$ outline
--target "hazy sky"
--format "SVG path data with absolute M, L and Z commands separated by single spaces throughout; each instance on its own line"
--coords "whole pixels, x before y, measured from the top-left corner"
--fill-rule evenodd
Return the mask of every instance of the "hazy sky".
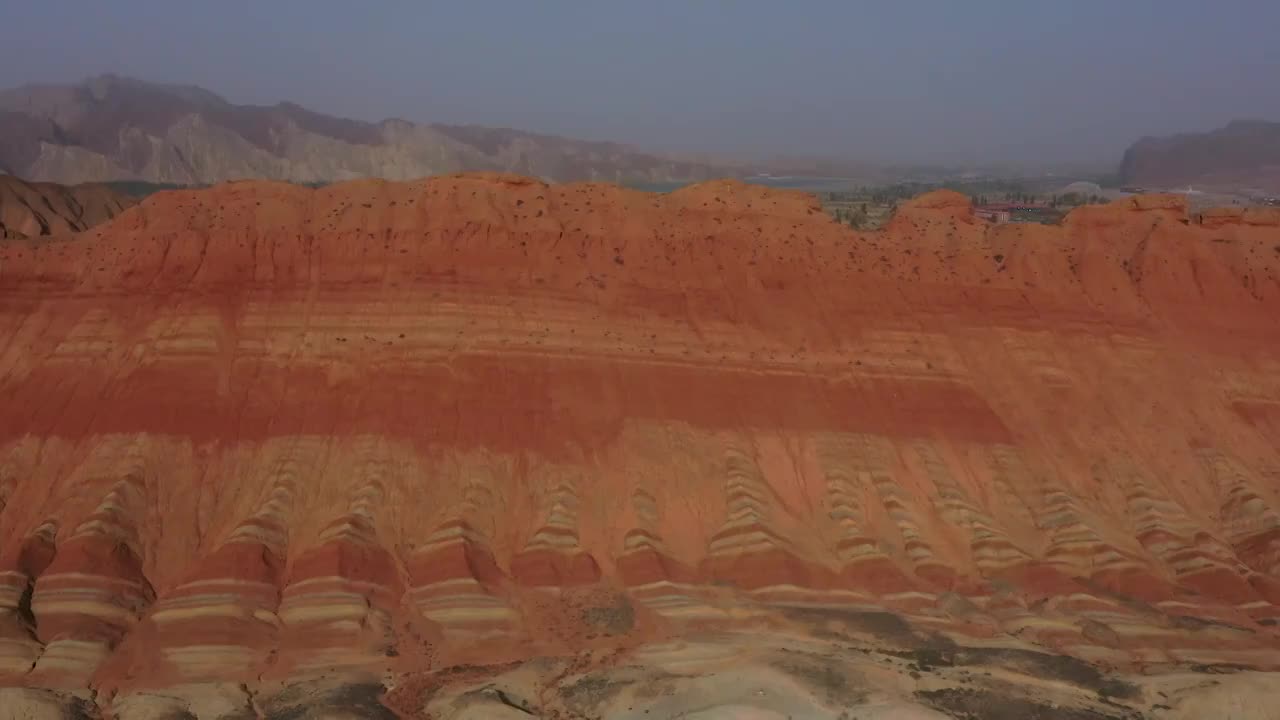
M 410 120 L 498 125 L 675 150 L 743 155 L 814 154 L 881 161 L 1072 160 L 1112 163 L 1138 135 L 1213 128 L 1238 117 L 1280 120 L 1280 2 L 1273 0 L 807 0 L 482 1 L 374 0 L 226 0 L 196 3 L 167 0 L 0 0 L 0 86 L 71 80 L 105 72 L 203 86 L 237 102 L 272 103 L 286 98 L 322 112 L 373 120 L 396 115 Z

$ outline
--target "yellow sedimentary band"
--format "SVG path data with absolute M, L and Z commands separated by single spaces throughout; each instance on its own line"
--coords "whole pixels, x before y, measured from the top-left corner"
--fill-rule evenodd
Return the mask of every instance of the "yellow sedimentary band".
M 478 590 L 474 592 L 459 592 L 415 599 L 419 607 L 428 613 L 443 613 L 461 609 L 473 610 L 504 615 L 514 617 L 514 611 L 499 598 Z
M 580 546 L 577 531 L 578 518 L 576 508 L 578 501 L 576 490 L 571 486 L 560 484 L 551 493 L 552 503 L 544 523 L 529 540 L 525 546 L 525 551 L 536 550 L 546 550 L 563 553 L 578 550 Z
M 861 514 L 854 510 L 852 504 L 837 500 L 833 500 L 829 517 L 841 524 L 847 533 L 856 533 L 860 532 L 861 522 Z
M 382 584 L 370 581 L 354 580 L 348 577 L 340 575 L 328 575 L 326 576 L 316 576 L 302 580 L 292 582 L 284 589 L 282 605 L 297 601 L 298 597 L 308 596 L 315 591 L 307 590 L 314 586 L 323 586 L 327 584 L 336 584 L 346 588 L 351 588 L 358 594 L 370 592 L 386 588 Z M 318 592 L 327 593 L 336 591 L 330 590 Z
M 260 544 L 265 546 L 274 553 L 278 555 L 282 554 L 287 541 L 287 533 L 277 520 L 264 515 L 254 516 L 259 519 L 267 518 L 271 520 L 270 524 L 259 522 L 242 523 L 230 536 L 225 544 Z
M 906 556 L 918 566 L 926 561 L 932 561 L 935 557 L 928 545 L 918 544 L 908 548 L 905 552 Z M 904 530 L 904 536 L 908 535 Z M 917 539 L 917 536 L 909 539 Z
M 1238 546 L 1261 534 L 1280 527 L 1280 514 L 1273 509 L 1255 492 L 1241 481 L 1231 487 L 1227 493 L 1227 499 L 1223 502 L 1221 514 L 1223 518 L 1224 534 L 1231 543 Z
M 80 524 L 71 539 L 81 539 L 93 536 L 115 539 L 123 541 L 132 541 L 133 537 L 132 529 L 124 527 L 111 517 L 95 517 Z
M 1117 602 L 1108 598 L 1101 597 L 1084 592 L 1075 592 L 1062 595 L 1053 596 L 1047 601 L 1046 606 L 1052 609 L 1064 609 L 1069 612 L 1075 612 L 1081 610 L 1094 610 L 1100 607 L 1114 608 L 1118 611 L 1122 610 L 1122 606 Z
M 936 594 L 920 591 L 904 591 L 906 592 L 887 593 L 881 596 L 882 600 L 893 603 L 906 603 L 911 601 L 929 603 L 934 603 L 938 600 Z
M 883 551 L 876 540 L 863 536 L 847 537 L 848 542 L 840 544 L 837 549 L 837 557 L 847 566 L 853 565 L 872 560 L 887 559 L 888 555 Z
M 781 542 L 776 533 L 766 529 L 757 529 L 747 532 L 733 534 L 726 537 L 720 537 L 711 541 L 708 546 L 708 554 L 715 557 L 730 556 L 739 556 L 759 552 L 782 549 L 786 549 L 786 545 Z M 722 530 L 721 535 L 726 531 Z
M 415 598 L 420 594 L 428 594 L 433 593 L 440 589 L 446 590 L 451 587 L 468 588 L 481 588 L 482 586 L 473 578 L 469 576 L 465 576 L 435 582 L 411 588 L 409 592 L 410 596 Z
M 548 514 L 547 525 L 569 528 L 576 526 L 576 513 L 569 508 L 566 500 L 562 499 L 556 503 Z
M 916 455 L 921 459 L 925 476 L 931 481 L 937 490 L 934 501 L 944 519 L 960 528 L 968 527 L 980 519 L 991 525 L 991 520 L 978 510 L 967 498 L 934 445 L 924 441 L 914 441 L 911 446 Z
M 1144 622 L 1131 615 L 1089 612 L 1081 612 L 1079 617 L 1100 622 L 1106 625 L 1118 635 L 1128 638 L 1168 638 L 1182 636 L 1184 633 L 1174 628 L 1161 627 Z
M 476 623 L 491 623 L 512 624 L 517 617 L 513 609 L 500 599 L 487 592 L 476 580 L 470 577 L 461 577 L 412 588 L 408 592 L 410 599 L 423 615 L 434 621 L 446 626 Z
M 728 513 L 730 517 L 736 517 L 741 521 L 753 513 L 764 514 L 768 503 L 763 495 L 763 490 L 755 486 L 756 481 L 739 477 L 732 477 L 726 483 L 726 495 L 729 508 Z
M 747 500 L 740 496 L 735 498 L 730 498 L 728 512 L 726 520 L 722 527 L 722 531 L 739 527 L 763 522 L 766 516 L 764 505 L 756 500 Z
M 872 484 L 880 498 L 882 505 L 902 536 L 907 546 L 905 553 L 910 561 L 917 567 L 935 562 L 935 556 L 930 546 L 920 533 L 919 525 L 902 496 L 896 482 L 888 473 L 877 472 L 872 474 Z
M 653 495 L 641 488 L 637 488 L 632 494 L 632 504 L 638 519 L 647 529 L 656 524 L 658 519 L 658 504 L 656 499 Z
M 1172 501 L 1152 497 L 1144 491 L 1128 496 L 1131 513 L 1136 517 L 1135 526 L 1138 536 L 1155 531 L 1163 531 L 1185 542 L 1203 530 L 1190 521 L 1183 509 Z
M 278 614 L 282 622 L 286 625 L 321 623 L 332 623 L 346 621 L 361 621 L 371 614 L 378 614 L 389 618 L 390 614 L 388 610 L 371 607 L 365 596 L 359 592 L 338 593 L 329 593 L 308 595 L 286 606 L 282 606 Z
M 254 649 L 238 645 L 199 644 L 182 646 L 166 647 L 161 650 L 161 656 L 167 661 L 180 668 L 183 673 L 189 676 L 202 673 L 222 674 L 229 670 L 247 671 L 263 652 Z
M 35 586 L 31 602 L 32 611 L 38 622 L 44 622 L 55 616 L 68 615 L 83 615 L 118 625 L 127 625 L 135 620 L 138 612 L 148 600 L 147 590 L 138 582 L 123 579 L 77 572 L 68 572 L 43 575 Z
M 684 619 L 696 618 L 721 619 L 728 617 L 726 613 L 708 604 L 697 597 L 700 589 L 694 585 L 664 580 L 628 588 L 636 600 L 663 616 Z
M 483 598 L 485 603 L 503 604 L 501 600 L 485 590 L 482 585 L 470 577 L 447 580 L 413 588 L 409 592 L 410 597 L 417 603 L 440 603 L 449 602 L 462 598 Z
M 1273 669 L 1280 667 L 1280 661 L 1274 648 L 1245 649 L 1195 648 L 1173 648 L 1167 651 L 1174 660 L 1186 663 L 1207 664 L 1241 665 L 1260 668 Z
M 5 571 L 0 573 L 0 613 L 7 611 L 13 611 L 17 609 L 29 585 L 30 581 L 26 574 L 18 571 Z
M 157 603 L 149 618 L 153 621 L 161 624 L 203 617 L 253 618 L 274 625 L 279 624 L 274 612 L 277 591 L 274 585 L 264 583 L 227 578 L 192 582 L 179 587 L 177 595 L 166 598 Z M 191 593 L 197 589 L 206 590 L 205 592 Z
M 1265 501 L 1253 488 L 1256 479 L 1236 458 L 1215 449 L 1207 448 L 1198 452 L 1199 459 L 1217 487 L 1224 492 L 1225 498 L 1222 503 L 1221 514 L 1225 536 L 1236 547 L 1257 535 L 1280 527 L 1280 514 Z M 1264 568 L 1271 573 L 1273 568 Z
M 33 638 L 29 637 L 9 637 L 0 639 L 0 675 L 21 674 L 25 673 L 31 669 L 43 650 L 43 645 Z
M 1050 538 L 1050 553 L 1055 549 L 1065 550 L 1078 548 L 1090 552 L 1097 548 L 1108 547 L 1108 545 L 1094 529 L 1085 524 L 1072 514 L 1072 520 L 1056 527 Z
M 380 583 L 369 581 L 355 580 L 343 575 L 318 575 L 303 579 L 292 581 L 285 588 L 282 594 L 282 604 L 295 601 L 297 597 L 307 595 L 313 586 L 323 586 L 329 584 L 336 584 L 364 591 L 371 591 L 386 587 Z
M 169 608 L 151 615 L 149 619 L 160 625 L 197 619 L 250 619 L 262 621 L 274 626 L 279 624 L 274 613 L 257 608 L 248 607 L 241 603 L 220 601 L 207 604 L 198 602 L 192 603 L 190 607 Z
M 50 584 L 68 584 L 72 582 L 89 581 L 114 586 L 123 589 L 143 588 L 138 581 L 79 571 L 65 571 L 67 572 L 46 573 L 39 578 L 39 585 L 44 586 Z
M 1184 576 L 1209 569 L 1228 569 L 1228 566 L 1215 558 L 1203 553 L 1192 554 L 1188 553 L 1185 556 L 1165 561 L 1177 576 Z
M 860 609 L 864 610 L 883 609 L 883 606 L 876 605 L 868 594 L 855 591 L 835 589 L 821 590 L 803 587 L 792 584 L 777 584 L 754 589 L 747 594 L 756 601 L 774 604 L 829 606 L 837 606 L 851 610 Z
M 1175 611 L 1179 614 L 1188 614 L 1187 610 L 1192 614 L 1202 613 L 1207 609 L 1212 609 L 1213 606 L 1206 607 L 1204 603 L 1194 603 L 1177 600 L 1164 600 L 1153 603 L 1155 607 L 1165 612 Z
M 1269 624 L 1273 626 L 1280 623 L 1280 607 L 1264 601 L 1248 603 L 1237 606 L 1237 609 L 1244 613 L 1256 622 Z
M 727 518 L 710 542 L 707 549 L 708 556 L 717 558 L 736 557 L 776 550 L 788 550 L 789 546 L 768 525 L 768 492 L 765 479 L 754 461 L 742 449 L 732 446 L 725 450 L 725 492 L 727 503 Z M 745 532 L 734 532 L 742 528 L 753 528 Z
M 658 551 L 663 550 L 665 544 L 657 537 L 644 530 L 636 529 L 629 532 L 624 536 L 623 542 L 623 546 L 625 553 L 633 553 L 637 551 L 646 549 Z
M 443 547 L 461 544 L 468 542 L 481 547 L 488 547 L 488 541 L 482 534 L 464 525 L 451 525 L 437 530 L 420 545 L 412 551 L 412 555 L 420 555 L 437 550 Z
M 173 594 L 157 603 L 158 606 L 166 606 L 172 603 L 182 603 L 187 601 L 188 595 L 192 590 L 202 590 L 201 595 L 214 594 L 221 594 L 243 596 L 244 591 L 252 591 L 257 595 L 268 597 L 274 597 L 277 592 L 276 586 L 271 583 L 247 580 L 233 577 L 224 577 L 189 581 L 181 585 Z
M 314 605 L 346 605 L 353 602 L 367 609 L 379 610 L 377 600 L 384 600 L 387 588 L 377 583 L 358 582 L 344 578 L 325 578 L 323 583 L 328 583 L 330 587 L 326 588 L 318 583 L 307 583 L 314 588 L 307 591 L 292 592 L 285 588 L 284 601 L 280 603 L 280 619 L 299 606 Z
M 247 596 L 231 589 L 221 592 L 189 593 L 189 586 L 184 586 L 179 589 L 184 593 L 180 596 L 166 598 L 155 605 L 149 617 L 157 621 L 163 621 L 173 614 L 201 608 L 235 604 L 246 612 L 252 610 L 252 605 L 245 602 Z M 219 585 L 234 585 L 234 581 L 229 580 Z M 260 583 L 246 583 L 257 587 Z
M 39 621 L 46 621 L 51 616 L 62 614 L 77 614 L 90 616 L 96 619 L 124 624 L 136 619 L 136 610 L 128 607 L 122 607 L 114 594 L 106 591 L 94 589 L 85 590 L 63 590 L 56 593 L 42 593 L 38 602 L 33 600 L 33 610 Z
M 468 625 L 486 623 L 497 623 L 506 624 L 515 620 L 514 612 L 508 607 L 500 604 L 495 604 L 487 606 L 482 602 L 477 603 L 473 597 L 466 602 L 460 601 L 455 605 L 446 605 L 434 606 L 423 610 L 423 614 L 432 620 L 445 626 L 460 625 Z
M 66 673 L 77 674 L 82 676 L 93 672 L 110 653 L 110 648 L 106 642 L 68 639 L 58 639 L 47 644 L 43 653 L 37 661 L 32 673 L 38 675 L 45 673 Z
M 1144 567 L 1141 563 L 1123 553 L 1107 542 L 1091 527 L 1081 520 L 1073 506 L 1068 506 L 1064 513 L 1056 513 L 1042 520 L 1042 528 L 1051 529 L 1049 547 L 1045 555 L 1047 563 L 1070 567 L 1074 573 L 1089 573 L 1105 569 L 1121 570 Z
M 1028 526 L 1035 524 L 1035 514 L 1025 499 L 1014 490 L 1015 486 L 1036 487 L 1041 484 L 1040 479 L 1033 474 L 1020 451 L 1016 448 L 1008 446 L 995 446 L 990 453 L 991 481 L 995 496 L 1000 501 L 1001 515 L 1015 519 Z
M 534 534 L 526 546 L 526 550 L 549 550 L 561 552 L 568 550 L 576 550 L 580 547 L 578 538 L 574 535 L 555 532 L 545 526 Z
M 376 534 L 371 525 L 371 518 L 352 514 L 324 530 L 320 535 L 320 542 L 325 543 L 340 542 L 344 541 L 364 546 L 375 544 L 376 540 Z
M 996 547 L 985 544 L 973 549 L 974 561 L 979 569 L 989 574 L 1004 569 L 1025 563 L 1031 557 L 1026 553 L 1011 545 L 1004 545 Z
M 910 624 L 928 626 L 931 631 L 939 631 L 950 628 L 958 623 L 955 619 L 939 614 L 934 614 L 911 612 L 900 612 L 899 615 L 902 619 Z

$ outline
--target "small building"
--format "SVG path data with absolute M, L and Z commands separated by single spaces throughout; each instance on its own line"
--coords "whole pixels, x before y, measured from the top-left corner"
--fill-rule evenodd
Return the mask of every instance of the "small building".
M 1005 224 L 1010 222 L 1011 218 L 1011 208 L 1007 206 L 994 205 L 974 206 L 974 215 L 981 219 L 998 224 Z

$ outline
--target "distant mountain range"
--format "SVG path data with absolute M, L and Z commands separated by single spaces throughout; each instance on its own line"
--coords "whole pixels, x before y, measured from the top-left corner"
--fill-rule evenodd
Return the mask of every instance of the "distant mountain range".
M 614 143 L 582 141 L 503 128 L 413 123 L 394 119 L 371 123 L 320 114 L 289 102 L 270 106 L 236 105 L 200 87 L 157 84 L 105 74 L 76 85 L 30 85 L 0 92 L 0 170 L 31 180 L 71 183 L 128 180 L 189 185 L 245 178 L 275 179 L 296 182 L 324 182 L 363 177 L 407 179 L 448 172 L 489 170 L 513 172 L 555 181 L 598 180 L 621 182 L 691 181 L 745 173 L 738 167 L 664 157 Z
M 1223 128 L 1209 132 L 1144 138 L 1130 147 L 1124 155 L 1120 169 L 1122 184 L 1161 189 L 1192 187 L 1204 190 L 1240 190 L 1256 189 L 1267 193 L 1280 194 L 1280 122 L 1233 121 Z
M 512 129 L 465 125 L 424 124 L 395 119 L 372 123 L 322 114 L 289 102 L 268 106 L 238 105 L 200 87 L 152 83 L 115 75 L 102 75 L 77 84 L 25 86 L 0 92 L 0 171 L 29 180 L 72 184 L 113 181 L 198 185 L 248 178 L 320 183 L 367 177 L 401 180 L 461 171 L 504 171 L 555 181 L 594 180 L 636 184 L 689 182 L 719 177 L 744 177 L 765 170 L 777 175 L 850 178 L 872 184 L 924 178 L 938 180 L 975 174 L 973 168 L 891 168 L 833 158 L 781 159 L 752 164 L 657 154 L 616 143 L 578 140 Z M 1126 151 L 1119 172 L 1122 184 L 1162 190 L 1190 186 L 1206 190 L 1255 190 L 1280 195 L 1280 122 L 1236 121 L 1216 131 L 1139 140 Z

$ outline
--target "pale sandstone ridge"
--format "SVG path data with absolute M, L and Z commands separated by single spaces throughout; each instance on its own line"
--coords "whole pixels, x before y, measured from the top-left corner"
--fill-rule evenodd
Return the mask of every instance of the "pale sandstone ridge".
M 1213 211 L 1191 218 L 1179 197 L 1146 195 L 1072 213 L 1061 227 L 987 225 L 960 195 L 939 191 L 908 202 L 881 233 L 856 233 L 831 222 L 811 197 L 721 180 L 658 196 L 605 185 L 551 185 L 510 175 L 461 175 L 410 183 L 361 181 L 315 190 L 258 181 L 155 195 L 106 224 L 71 237 L 0 243 L 0 678 L 0 700 L 26 712 L 103 712 L 117 718 L 346 712 L 358 715 L 667 717 L 694 707 L 806 717 L 925 717 L 1068 712 L 1079 718 L 1195 717 L 1211 695 L 1202 673 L 1250 697 L 1239 717 L 1264 717 L 1280 654 L 1280 218 L 1261 212 Z
M 29 85 L 0 91 L 0 169 L 31 179 L 71 184 L 123 180 L 184 185 L 201 185 L 238 179 L 257 178 L 310 183 L 369 177 L 403 180 L 459 171 L 511 171 L 558 181 L 588 180 L 650 182 L 686 181 L 735 173 L 736 167 L 657 155 L 612 142 L 583 141 L 504 128 L 415 123 L 400 119 L 366 122 L 317 113 L 287 101 L 268 106 L 236 105 L 203 88 L 160 84 L 104 74 L 73 85 Z

